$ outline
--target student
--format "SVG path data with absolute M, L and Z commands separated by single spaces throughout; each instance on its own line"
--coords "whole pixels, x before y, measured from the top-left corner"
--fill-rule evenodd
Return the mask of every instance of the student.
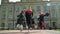
M 44 24 L 44 16 L 49 16 L 49 13 L 44 14 L 43 12 L 40 12 L 39 19 L 38 17 L 39 22 L 39 26 L 43 25 L 42 24 L 43 21 Z
M 24 11 L 20 11 L 22 12 L 18 15 L 17 24 L 18 25 L 19 24 L 20 25 L 20 29 L 23 29 L 23 25 L 25 22 L 25 18 Z
M 31 8 L 30 8 L 28 9 L 27 9 L 25 13 L 27 25 L 28 25 L 28 29 L 30 29 L 32 25 L 32 21 L 33 13 Z

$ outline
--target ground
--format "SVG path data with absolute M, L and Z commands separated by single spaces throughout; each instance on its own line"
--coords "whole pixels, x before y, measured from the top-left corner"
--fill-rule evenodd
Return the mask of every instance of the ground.
M 28 30 L 30 31 L 26 30 L 21 31 L 19 30 L 2 30 L 4 31 L 0 31 L 0 34 L 60 34 L 60 31 L 52 30 Z

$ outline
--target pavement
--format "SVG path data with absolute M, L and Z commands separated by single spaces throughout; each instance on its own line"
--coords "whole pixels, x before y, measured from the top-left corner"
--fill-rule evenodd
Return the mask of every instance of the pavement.
M 1 32 L 0 30 L 0 34 L 60 34 L 60 31 L 52 30 L 21 30 L 23 31 L 19 30 L 2 30 Z

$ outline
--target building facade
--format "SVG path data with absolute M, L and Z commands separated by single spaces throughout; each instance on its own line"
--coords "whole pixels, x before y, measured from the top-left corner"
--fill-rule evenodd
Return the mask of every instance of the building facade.
M 19 2 L 14 2 L 16 3 L 10 2 L 8 1 L 10 0 L 3 0 L 1 1 L 0 10 L 0 29 L 15 29 L 16 28 L 16 24 L 15 26 L 17 20 L 17 16 L 20 12 L 21 10 L 26 9 L 30 6 L 31 6 L 34 14 L 35 22 L 37 25 L 38 23 L 37 16 L 39 15 L 40 11 L 43 11 L 44 13 L 49 12 L 50 14 L 47 18 L 46 16 L 44 20 L 46 21 L 44 21 L 46 24 L 48 29 L 49 26 L 53 27 L 53 24 L 51 23 L 56 22 L 55 24 L 57 28 L 60 28 L 59 25 L 60 27 L 60 0 L 49 0 L 51 1 L 43 0 L 22 0 Z

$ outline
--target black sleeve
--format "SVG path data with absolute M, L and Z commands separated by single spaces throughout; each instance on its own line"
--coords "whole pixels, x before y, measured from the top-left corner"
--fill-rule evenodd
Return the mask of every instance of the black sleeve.
M 49 16 L 49 13 L 47 13 L 43 16 Z

